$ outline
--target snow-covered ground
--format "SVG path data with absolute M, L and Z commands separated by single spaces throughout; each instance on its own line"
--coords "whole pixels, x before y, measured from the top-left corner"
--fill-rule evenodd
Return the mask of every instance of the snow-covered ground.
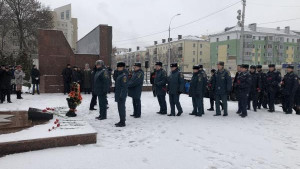
M 7 169 L 120 169 L 203 169 L 295 169 L 300 168 L 300 116 L 283 114 L 280 108 L 276 106 L 277 112 L 272 114 L 264 110 L 258 110 L 258 112 L 248 111 L 249 116 L 243 119 L 236 115 L 237 102 L 229 102 L 229 117 L 213 117 L 214 112 L 208 112 L 202 117 L 194 117 L 188 115 L 192 110 L 191 99 L 185 95 L 180 98 L 185 113 L 180 117 L 170 117 L 157 115 L 158 107 L 157 99 L 153 97 L 151 92 L 144 92 L 142 96 L 142 119 L 135 119 L 128 116 L 132 113 L 131 98 L 127 99 L 127 126 L 123 128 L 115 128 L 113 124 L 119 121 L 116 105 L 112 93 L 108 96 L 110 107 L 108 111 L 108 119 L 104 121 L 94 120 L 99 112 L 88 112 L 91 95 L 83 95 L 83 103 L 78 109 L 78 114 L 95 128 L 98 133 L 98 143 L 93 145 L 81 145 L 73 147 L 57 148 L 12 155 L 0 158 L 0 169 Z M 61 94 L 43 94 L 38 96 L 24 95 L 24 100 L 13 100 L 13 104 L 0 104 L 0 110 L 26 110 L 30 107 L 41 108 L 67 106 L 65 96 Z M 205 111 L 209 106 L 209 100 L 205 98 Z

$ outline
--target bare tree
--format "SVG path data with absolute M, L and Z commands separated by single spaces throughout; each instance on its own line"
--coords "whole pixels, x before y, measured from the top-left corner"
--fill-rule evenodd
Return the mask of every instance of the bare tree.
M 1 53 L 3 54 L 5 42 L 5 39 L 12 27 L 12 22 L 11 17 L 12 19 L 12 14 L 7 5 L 4 1 L 5 0 L 0 0 L 0 31 L 1 43 L 0 50 L 1 48 Z
M 46 29 L 53 28 L 52 17 L 52 15 L 49 9 L 49 8 L 42 6 L 40 2 L 36 0 L 4 0 L 9 7 L 13 14 L 12 19 L 14 23 L 15 28 L 18 32 L 19 42 L 20 51 L 23 51 L 28 52 L 29 50 L 27 41 L 32 41 L 32 39 L 36 39 L 38 30 L 39 28 L 44 29 Z

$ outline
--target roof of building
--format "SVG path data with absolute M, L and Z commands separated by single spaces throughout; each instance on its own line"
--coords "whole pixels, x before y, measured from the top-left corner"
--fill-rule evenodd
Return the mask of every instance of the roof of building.
M 256 33 L 269 34 L 285 35 L 288 36 L 299 36 L 299 33 L 296 33 L 296 31 L 290 30 L 290 32 L 288 33 L 286 33 L 285 28 L 272 28 L 260 27 L 256 27 L 256 31 L 252 30 L 249 24 L 248 26 L 245 26 L 245 31 L 248 32 Z M 221 32 L 214 34 L 213 34 L 209 36 L 214 36 L 224 34 L 231 32 L 241 31 L 241 27 L 237 26 L 233 26 L 235 27 L 229 27 L 225 28 L 225 30 Z
M 200 36 L 190 35 L 186 35 L 188 36 L 183 36 L 182 39 L 174 38 L 172 40 L 173 44 L 175 42 L 187 40 L 192 41 L 207 41 L 208 43 L 208 38 L 205 38 L 205 36 L 199 37 Z M 167 42 L 163 43 L 158 43 L 157 46 L 161 45 L 165 45 L 169 43 Z M 150 45 L 145 48 L 148 48 L 153 47 L 156 45 Z

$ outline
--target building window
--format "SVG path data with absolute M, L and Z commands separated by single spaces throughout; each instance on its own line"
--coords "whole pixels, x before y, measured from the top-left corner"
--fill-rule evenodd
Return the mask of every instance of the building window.
M 196 45 L 197 44 L 193 43 L 193 47 L 196 47 Z
M 202 51 L 200 51 L 200 55 L 202 55 Z
M 61 19 L 64 19 L 64 12 L 61 12 Z
M 218 50 L 218 46 L 216 46 L 217 51 Z
M 292 43 L 294 43 L 294 39 L 292 39 Z
M 227 36 L 227 40 L 230 40 L 230 36 Z
M 202 44 L 200 44 L 200 48 L 202 48 Z
M 193 64 L 195 62 L 195 58 L 193 58 Z
M 219 38 L 216 38 L 216 41 L 219 42 Z
M 253 36 L 253 40 L 257 39 L 256 38 L 256 36 Z
M 229 43 L 227 46 L 227 49 L 231 48 L 230 47 Z
M 270 44 L 269 43 L 268 48 L 272 48 L 272 45 Z
M 193 55 L 195 55 L 195 51 L 193 51 Z
M 66 12 L 66 19 L 69 20 L 70 18 L 70 11 L 68 9 Z
M 289 43 L 289 38 L 287 38 L 287 42 Z
M 261 40 L 261 37 L 259 35 L 259 40 Z

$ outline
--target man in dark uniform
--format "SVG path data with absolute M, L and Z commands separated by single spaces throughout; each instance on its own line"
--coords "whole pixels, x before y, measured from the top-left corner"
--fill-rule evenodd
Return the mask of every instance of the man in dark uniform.
M 295 97 L 294 110 L 295 110 L 297 115 L 300 115 L 300 77 L 298 77 L 298 87 Z
M 175 116 L 175 105 L 176 105 L 178 112 L 177 116 L 180 116 L 183 112 L 179 99 L 180 98 L 180 94 L 184 92 L 184 79 L 183 74 L 179 71 L 177 63 L 174 63 L 170 65 L 172 71 L 168 78 L 168 86 L 167 86 L 169 97 L 170 104 L 171 110 L 171 114 L 167 115 L 170 116 Z
M 201 65 L 197 65 L 199 66 L 199 73 L 202 74 L 200 75 L 204 77 L 203 81 L 204 80 L 203 82 L 206 88 L 207 82 L 208 78 L 207 80 L 207 75 L 204 69 L 203 70 L 203 65 L 199 64 Z M 203 99 L 202 97 L 202 103 L 201 101 L 202 105 L 201 108 L 202 110 L 201 109 L 202 115 L 206 114 L 204 112 Z M 206 91 L 204 88 L 203 97 L 205 96 L 205 91 Z
M 237 79 L 237 85 L 238 91 L 239 97 L 238 95 L 239 101 L 239 111 L 242 111 L 237 113 L 242 113 L 239 115 L 243 118 L 247 116 L 247 103 L 252 81 L 251 78 L 251 76 L 248 71 L 249 65 L 242 65 L 241 72 Z
M 261 85 L 260 92 L 258 94 L 258 104 L 257 108 L 260 109 L 261 109 L 261 106 L 266 109 L 267 109 L 267 98 L 265 94 L 266 93 L 265 84 L 266 79 L 266 75 L 262 70 L 262 65 L 257 65 L 257 72 L 259 81 Z
M 125 127 L 126 125 L 125 120 L 126 122 L 126 109 L 125 105 L 128 91 L 128 72 L 125 68 L 125 64 L 124 62 L 121 62 L 117 63 L 117 69 L 114 73 L 115 87 L 115 101 L 116 101 L 118 105 L 118 109 L 120 118 L 120 122 L 115 124 L 116 127 Z
M 97 105 L 97 97 L 98 97 L 94 92 L 94 78 L 97 71 L 97 69 L 96 65 L 95 65 L 91 73 L 91 86 L 92 96 L 90 104 L 90 109 L 88 109 L 92 111 L 94 110 L 98 110 L 93 107 L 96 105 Z
M 266 88 L 268 96 L 268 100 L 269 110 L 267 111 L 271 112 L 275 112 L 275 97 L 277 93 L 279 90 L 279 85 L 281 81 L 281 76 L 280 72 L 276 71 L 275 66 L 275 64 L 270 64 L 269 66 L 269 70 L 266 75 Z
M 216 110 L 216 114 L 213 116 L 219 116 L 221 115 L 220 104 L 220 100 L 222 100 L 224 111 L 223 117 L 224 116 L 228 116 L 227 99 L 227 97 L 230 92 L 232 88 L 232 82 L 230 73 L 228 70 L 224 69 L 224 62 L 220 62 L 216 65 L 218 66 L 218 70 L 213 77 L 213 89 L 215 94 Z
M 214 97 L 215 99 L 214 92 L 212 87 L 212 83 L 213 77 L 216 71 L 217 70 L 213 69 L 211 71 L 211 76 L 209 80 L 208 79 L 207 87 L 209 92 L 210 104 L 210 108 L 206 110 L 210 111 L 214 111 Z
M 251 86 L 249 95 L 248 100 L 248 110 L 250 110 L 251 104 L 251 99 L 252 101 L 253 109 L 256 113 L 257 109 L 258 95 L 261 91 L 261 84 L 259 78 L 258 73 L 256 73 L 256 66 L 252 65 L 250 68 L 250 73 L 252 81 L 251 82 Z
M 97 116 L 96 119 L 101 120 L 103 120 L 107 118 L 107 102 L 106 102 L 108 90 L 109 88 L 109 77 L 108 72 L 105 68 L 104 66 L 104 62 L 101 60 L 97 60 L 95 65 L 97 69 L 94 78 L 94 89 L 93 93 L 98 96 L 99 106 L 99 110 L 100 114 L 98 118 Z
M 232 92 L 235 96 L 235 100 L 238 100 L 237 96 L 238 97 L 237 81 L 237 79 L 241 72 L 241 65 L 237 65 L 237 70 L 233 83 L 233 91 Z
M 1 85 L 0 87 L 2 92 L 1 93 L 1 102 L 2 104 L 5 100 L 5 96 L 7 96 L 7 101 L 8 103 L 12 103 L 11 100 L 10 93 L 11 95 L 11 84 L 12 74 L 10 70 L 9 71 L 9 66 L 5 66 L 4 70 L 2 70 L 0 71 L 1 81 Z
M 134 111 L 132 116 L 135 118 L 140 118 L 141 116 L 141 96 L 143 84 L 144 78 L 144 73 L 142 69 L 141 68 L 141 63 L 135 63 L 134 66 L 134 70 L 131 78 L 129 79 L 128 84 L 128 96 L 131 97 L 132 97 L 133 107 Z
M 193 107 L 193 112 L 189 115 L 194 115 L 199 116 L 201 117 L 204 113 L 203 103 L 203 99 L 205 91 L 206 85 L 206 74 L 203 73 L 199 68 L 199 66 L 193 66 L 193 75 L 190 83 L 189 96 L 192 97 Z
M 158 102 L 160 106 L 160 111 L 156 113 L 163 115 L 167 114 L 167 106 L 165 97 L 166 95 L 167 89 L 166 85 L 167 81 L 167 75 L 166 71 L 162 69 L 162 62 L 156 62 L 155 67 L 156 65 L 155 70 L 154 80 L 153 82 L 155 94 L 157 96 Z
M 67 64 L 67 67 L 63 70 L 62 74 L 64 83 L 64 94 L 68 94 L 70 91 L 70 87 L 72 80 L 72 72 L 71 65 L 69 64 Z
M 287 114 L 292 114 L 293 110 L 294 100 L 299 84 L 298 83 L 298 77 L 294 72 L 294 66 L 290 65 L 287 68 L 287 73 L 284 77 L 281 83 L 281 85 L 283 88 L 283 89 L 282 93 L 284 97 L 282 105 L 283 111 Z

